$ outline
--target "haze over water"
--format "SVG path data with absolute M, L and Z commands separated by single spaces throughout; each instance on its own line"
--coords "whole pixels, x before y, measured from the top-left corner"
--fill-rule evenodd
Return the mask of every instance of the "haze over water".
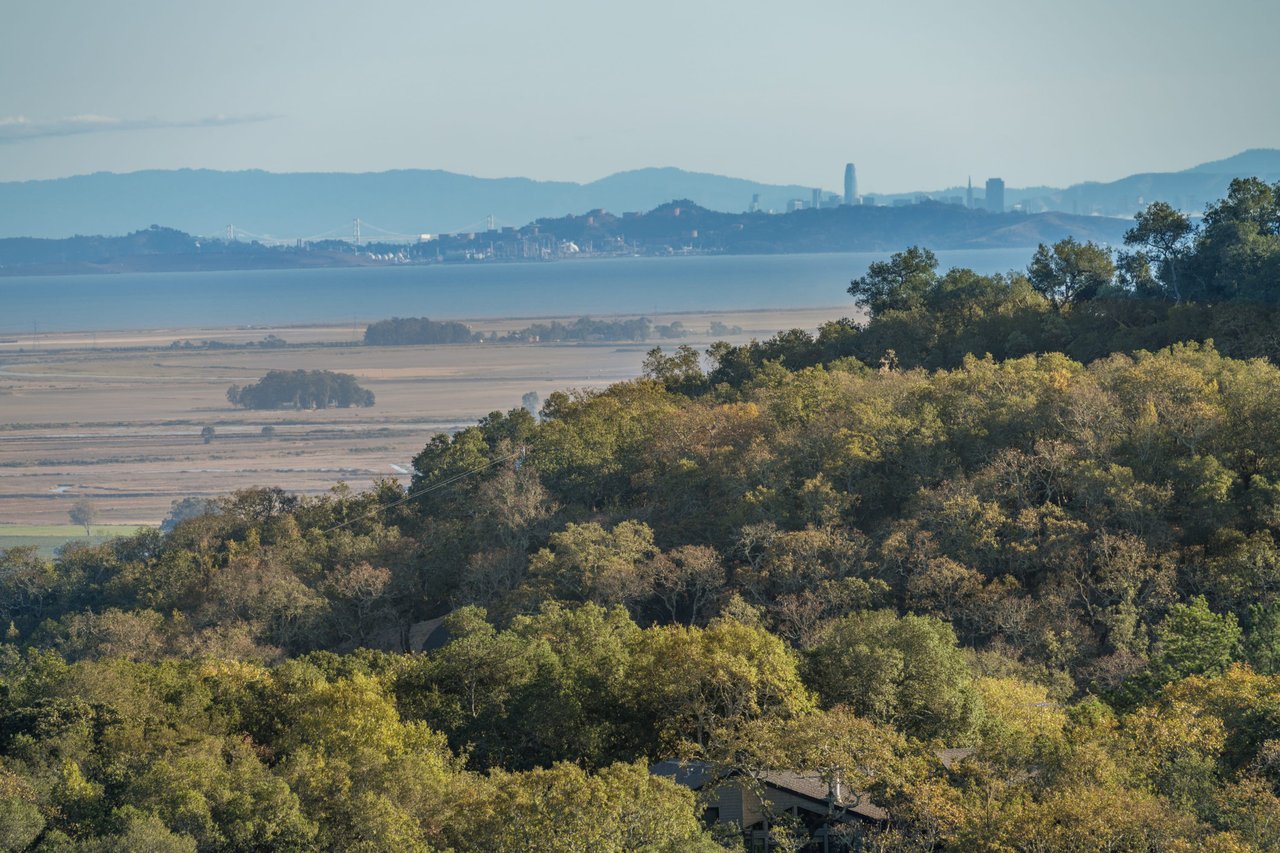
M 410 266 L 304 270 L 273 270 L 0 278 L 0 333 L 12 337 L 39 331 L 77 331 L 335 323 L 376 320 L 396 316 L 428 316 L 439 319 L 662 313 L 713 310 L 802 308 L 853 305 L 845 292 L 850 280 L 865 273 L 869 264 L 892 254 L 880 253 L 603 259 L 540 263 Z M 941 271 L 960 265 L 985 274 L 1025 268 L 1033 249 L 938 251 Z

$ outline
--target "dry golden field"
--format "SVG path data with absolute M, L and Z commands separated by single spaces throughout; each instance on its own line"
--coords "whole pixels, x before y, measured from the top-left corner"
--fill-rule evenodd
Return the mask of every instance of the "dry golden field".
M 189 496 L 212 496 L 255 485 L 277 486 L 303 494 L 325 491 L 341 480 L 359 489 L 381 478 L 405 477 L 411 459 L 434 433 L 471 423 L 491 411 L 519 406 L 522 395 L 533 390 L 542 397 L 559 388 L 602 386 L 638 375 L 649 344 L 559 344 L 386 347 L 337 347 L 325 344 L 350 342 L 358 330 L 336 327 L 159 330 L 148 332 L 47 335 L 0 346 L 0 524 L 65 524 L 71 503 L 87 495 L 99 505 L 103 524 L 155 524 L 175 500 Z M 270 369 L 324 369 L 350 373 L 377 395 L 374 408 L 251 412 L 230 407 L 224 395 L 229 385 L 254 382 Z M 735 340 L 766 337 L 783 328 L 810 328 L 848 312 L 836 309 L 653 316 L 658 324 L 680 319 L 694 334 L 681 342 L 702 348 L 711 340 L 706 331 L 712 319 L 745 329 Z M 229 343 L 258 340 L 273 333 L 296 345 L 283 349 L 169 350 L 171 341 L 213 339 Z M 474 328 L 501 331 L 528 326 L 528 319 L 470 321 Z M 200 434 L 205 425 L 215 428 L 214 440 L 205 444 Z

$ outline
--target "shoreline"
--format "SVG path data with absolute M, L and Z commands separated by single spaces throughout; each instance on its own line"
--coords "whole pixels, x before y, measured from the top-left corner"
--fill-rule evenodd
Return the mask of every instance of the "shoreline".
M 285 339 L 287 346 L 281 349 L 326 345 L 365 346 L 362 342 L 365 327 L 376 319 L 351 322 L 134 328 L 107 330 L 63 330 L 10 335 L 0 338 L 0 355 L 34 356 L 84 351 L 121 352 L 133 350 L 168 350 L 175 341 L 219 341 L 238 351 L 271 334 Z M 695 319 L 706 325 L 713 321 L 742 327 L 742 334 L 769 335 L 786 328 L 814 329 L 824 321 L 862 314 L 850 301 L 844 305 L 781 309 L 761 308 L 644 312 L 483 316 L 457 319 L 475 331 L 502 333 L 522 329 L 534 323 L 572 322 L 584 316 L 605 320 L 623 320 L 644 317 L 658 324 Z M 554 342 L 560 346 L 675 346 L 707 336 L 695 331 L 686 338 L 661 339 L 656 337 L 643 341 L 610 341 Z M 417 345 L 463 347 L 544 346 L 553 342 L 541 343 L 477 343 Z M 780 325 L 772 321 L 762 323 L 767 317 L 785 321 Z
M 82 497 L 99 503 L 102 523 L 157 524 L 177 499 L 228 494 L 243 487 L 278 486 L 299 495 L 319 495 L 342 481 L 359 490 L 385 478 L 407 483 L 412 459 L 434 435 L 472 424 L 490 412 L 518 408 L 529 391 L 544 400 L 553 392 L 570 388 L 593 390 L 639 376 L 647 350 L 689 345 L 701 351 L 719 338 L 739 345 L 790 328 L 816 329 L 821 323 L 858 313 L 846 307 L 667 312 L 642 315 L 662 323 L 683 320 L 689 333 L 682 338 L 605 342 L 480 343 L 373 346 L 351 345 L 364 326 L 306 324 L 50 333 L 39 337 L 39 347 L 0 346 L 0 524 L 66 524 L 70 505 Z M 349 373 L 377 395 L 374 408 L 246 411 L 229 405 L 226 388 L 258 381 L 268 370 L 318 369 Z M 574 320 L 575 314 L 472 319 L 480 332 L 500 331 L 554 319 Z M 217 348 L 170 347 L 175 338 L 213 339 L 240 345 Z M 269 333 L 286 339 L 288 347 L 246 346 Z M 741 329 L 732 334 L 710 335 L 712 320 Z M 205 426 L 215 429 L 211 442 L 201 438 Z M 604 317 L 634 317 L 640 314 L 600 314 Z
M 179 263 L 164 265 L 138 262 L 160 258 L 216 258 L 218 255 L 127 256 L 110 263 L 95 265 L 89 262 L 52 263 L 29 265 L 0 265 L 0 279 L 19 278 L 41 279 L 92 276 L 249 272 L 338 270 L 415 267 L 419 268 L 447 267 L 466 268 L 485 266 L 542 266 L 561 263 L 610 262 L 624 260 L 665 260 L 685 258 L 732 257 L 741 258 L 828 255 L 877 255 L 899 251 L 907 246 L 892 241 L 853 248 L 822 248 L 767 251 L 702 249 L 686 251 L 623 253 L 594 253 L 543 258 L 488 258 L 481 260 L 412 260 L 395 262 L 371 259 L 363 253 L 351 254 L 316 252 L 314 262 L 280 263 L 281 258 L 271 258 L 265 263 L 192 265 Z M 1033 252 L 1039 243 L 1000 245 L 973 241 L 954 243 L 943 241 L 933 241 L 930 248 L 939 252 L 960 252 L 988 250 Z M 46 239 L 9 237 L 0 239 Z

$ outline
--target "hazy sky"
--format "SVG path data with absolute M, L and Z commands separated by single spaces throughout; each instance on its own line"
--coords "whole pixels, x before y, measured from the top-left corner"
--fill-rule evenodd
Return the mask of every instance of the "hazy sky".
M 438 168 L 478 175 L 588 181 L 619 170 L 658 165 L 838 189 L 846 160 L 857 162 L 863 192 L 927 189 L 1000 175 L 1012 186 L 1112 179 L 1137 171 L 1178 169 L 1251 147 L 1280 147 L 1280 3 L 1275 0 L 995 0 L 648 2 L 476 2 L 277 0 L 190 2 L 183 0 L 4 0 L 0 5 L 0 181 L 156 168 L 376 171 L 397 168 Z

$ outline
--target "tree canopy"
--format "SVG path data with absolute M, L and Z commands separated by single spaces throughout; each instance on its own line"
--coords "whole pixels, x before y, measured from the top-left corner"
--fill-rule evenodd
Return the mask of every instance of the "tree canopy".
M 374 393 L 359 386 L 353 375 L 322 370 L 298 370 L 272 370 L 256 383 L 242 387 L 234 385 L 227 390 L 227 398 L 230 403 L 249 409 L 314 408 L 369 406 L 374 404 Z
M 1276 850 L 1280 845 L 1280 376 L 1265 326 L 1269 242 L 1279 232 L 1273 187 L 1245 181 L 1188 232 L 1161 208 L 1137 219 L 1129 258 L 1150 254 L 1148 267 L 1124 260 L 1107 276 L 1104 250 L 1075 243 L 1045 248 L 1027 275 L 940 271 L 928 252 L 911 251 L 872 269 L 856 288 L 872 316 L 745 345 L 648 353 L 642 378 L 595 390 L 553 392 L 535 415 L 524 405 L 430 440 L 414 461 L 413 494 L 395 482 L 305 498 L 271 487 L 176 504 L 163 529 L 64 549 L 50 560 L 28 546 L 0 552 L 0 847 L 12 849 L 741 850 L 743 828 L 704 823 L 716 783 L 761 792 L 782 773 L 823 786 L 832 838 L 849 847 L 903 850 Z M 797 850 L 809 837 L 798 816 L 765 804 L 771 845 Z M 713 783 L 700 794 L 648 771 L 650 763 L 695 761 Z M 1220 343 L 1203 340 L 1208 330 L 1231 327 Z M 864 803 L 881 819 L 850 817 Z

